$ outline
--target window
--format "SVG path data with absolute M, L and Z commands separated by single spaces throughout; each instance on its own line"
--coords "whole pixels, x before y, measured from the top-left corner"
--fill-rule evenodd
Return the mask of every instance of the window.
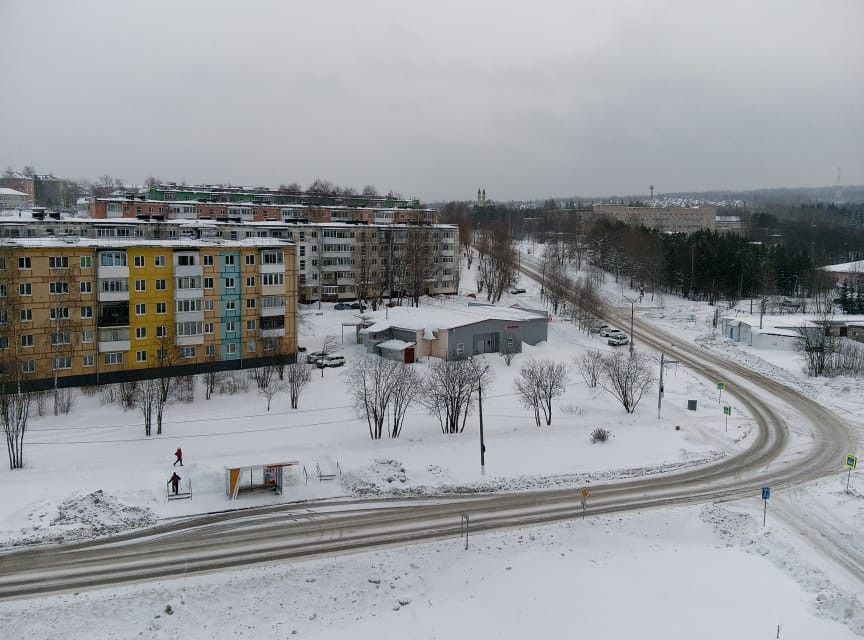
M 125 252 L 101 252 L 99 255 L 100 260 L 99 262 L 100 266 L 106 267 L 117 266 L 127 266 L 127 257 Z
M 180 354 L 181 358 L 187 359 L 196 357 L 196 346 L 184 346 L 180 348 Z
M 213 345 L 206 345 L 205 348 L 205 356 L 210 357 L 214 357 L 215 355 L 215 346 Z
M 159 256 L 155 256 L 154 262 L 155 266 L 160 267 L 164 267 L 166 263 L 166 257 L 163 255 L 157 255 Z
M 226 354 L 232 355 L 236 354 L 236 343 L 229 343 L 225 345 L 226 347 Z
M 305 259 L 301 259 L 299 262 L 299 269 L 302 271 L 306 269 L 306 261 Z
M 177 254 L 177 266 L 196 266 L 196 255 L 192 254 Z
M 146 339 L 147 335 L 146 327 L 136 327 L 135 331 L 136 335 L 136 339 Z
M 54 358 L 53 365 L 53 370 L 63 370 L 72 368 L 71 360 L 72 360 L 71 356 L 60 356 Z
M 187 322 L 180 322 L 176 323 L 176 334 L 178 337 L 185 336 L 198 336 L 203 334 L 203 321 L 189 321 Z
M 182 299 L 176 301 L 176 312 L 181 313 L 200 312 L 202 307 L 202 299 Z
M 245 257 L 245 264 L 248 265 L 255 265 L 255 255 L 253 254 L 246 254 Z
M 66 256 L 49 256 L 49 269 L 64 269 L 68 268 L 69 264 L 69 258 Z
M 146 314 L 146 304 L 144 303 L 139 303 L 135 304 L 135 314 L 139 316 L 147 315 Z
M 22 361 L 22 373 L 35 373 L 36 369 L 36 365 L 35 360 L 26 360 Z
M 32 309 L 26 308 L 28 309 L 20 309 L 20 318 L 21 322 L 32 322 Z
M 203 258 L 203 262 L 204 266 L 213 266 L 214 262 L 213 257 L 212 255 L 205 255 Z
M 203 280 L 205 289 L 213 289 L 214 287 L 214 279 L 211 277 L 205 277 Z
M 225 280 L 225 288 L 228 289 L 234 289 L 235 287 L 235 278 L 231 277 L 226 277 Z
M 32 269 L 31 261 L 31 257 L 19 257 L 18 260 L 19 265 L 19 269 Z
M 92 268 L 92 256 L 80 256 L 80 267 L 87 269 Z
M 459 355 L 463 355 L 464 351 L 464 343 L 457 343 L 456 346 L 456 354 Z
M 122 364 L 122 360 L 123 352 L 112 352 L 104 354 L 104 365 L 117 365 Z
M 284 285 L 284 273 L 265 273 L 261 275 L 261 277 L 263 286 L 277 286 Z
M 159 314 L 166 314 L 167 312 L 167 303 L 163 302 L 157 302 L 156 305 L 156 313 Z
M 136 255 L 135 257 L 134 255 L 134 267 L 138 268 L 142 268 L 145 267 L 145 257 L 140 255 Z
M 205 323 L 204 326 L 204 333 L 207 334 L 213 334 L 214 332 L 214 323 Z
M 226 311 L 235 311 L 236 309 L 236 301 L 234 300 L 229 300 L 225 301 L 225 307 Z
M 184 276 L 176 278 L 176 285 L 177 289 L 197 289 L 201 288 L 201 280 L 202 280 L 200 276 Z
M 264 251 L 262 254 L 262 263 L 264 264 L 271 265 L 284 264 L 284 253 L 281 251 Z
M 81 282 L 80 283 L 80 292 L 83 293 L 92 293 L 92 282 L 88 281 L 83 281 Z
M 247 320 L 246 323 L 246 330 L 249 331 L 254 331 L 256 327 L 256 321 L 254 320 Z
M 236 330 L 236 322 L 234 321 L 227 321 L 225 324 L 225 332 L 228 333 L 234 333 Z
M 214 301 L 212 300 L 205 300 L 204 305 L 204 310 L 207 311 L 214 311 Z
M 93 342 L 94 334 L 93 330 L 86 330 L 82 332 L 82 343 L 88 343 L 88 344 Z
M 8 322 L 8 311 L 4 309 L 0 309 L 0 324 L 7 324 Z
M 6 262 L 5 257 L 0 257 L 0 270 L 5 270 L 6 264 Z
M 26 334 L 21 336 L 21 346 L 28 348 L 34 346 L 34 336 L 31 334 Z
M 234 266 L 235 264 L 235 256 L 233 255 L 225 255 L 224 258 L 225 262 L 225 266 Z
M 163 325 L 159 326 L 157 326 L 156 331 L 156 337 L 159 338 L 163 338 L 167 337 L 167 326 Z
M 250 276 L 246 277 L 246 286 L 247 288 L 251 288 L 255 286 L 255 277 L 253 276 Z
M 50 310 L 50 318 L 52 321 L 65 320 L 69 319 L 69 307 L 52 307 Z
M 7 288 L 5 284 L 0 284 L 0 298 L 4 298 L 7 297 Z
M 304 245 L 300 245 L 300 251 L 299 255 L 302 257 L 305 257 L 306 253 L 306 246 Z
M 84 356 L 83 357 L 83 366 L 86 367 L 90 367 L 94 366 L 95 362 L 95 359 L 93 355 L 86 355 Z
M 147 352 L 145 351 L 137 351 L 136 354 L 136 362 L 139 363 L 145 363 L 147 360 Z
M 256 351 L 256 347 L 255 342 L 254 340 L 249 340 L 246 347 L 246 351 L 251 353 Z
M 64 281 L 59 281 L 55 282 L 49 282 L 49 294 L 54 295 L 64 295 L 69 293 L 69 283 Z
M 32 296 L 32 287 L 31 283 L 19 283 L 19 295 L 24 296 Z
M 142 280 L 136 280 L 135 283 L 135 291 L 138 292 L 142 292 L 146 291 L 146 280 L 140 279 Z
M 167 289 L 166 288 L 166 280 L 164 279 L 157 279 L 155 282 L 155 289 L 158 291 Z
M 82 319 L 89 318 L 93 318 L 93 310 L 92 306 L 84 306 L 80 308 L 80 314 Z
M 51 334 L 51 342 L 52 346 L 64 345 L 71 344 L 71 337 L 69 333 L 65 332 L 56 332 Z
M 119 280 L 100 280 L 100 290 L 104 293 L 117 293 L 128 292 L 128 280 L 121 279 Z
M 246 309 L 255 309 L 256 307 L 256 300 L 253 298 L 247 298 L 246 301 Z

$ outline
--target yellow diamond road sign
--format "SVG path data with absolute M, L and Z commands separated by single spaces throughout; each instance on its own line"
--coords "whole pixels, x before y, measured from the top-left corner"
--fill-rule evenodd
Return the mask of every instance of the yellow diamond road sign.
M 584 498 L 590 497 L 589 496 L 590 494 L 588 489 L 587 488 L 583 488 L 581 491 L 581 497 Z

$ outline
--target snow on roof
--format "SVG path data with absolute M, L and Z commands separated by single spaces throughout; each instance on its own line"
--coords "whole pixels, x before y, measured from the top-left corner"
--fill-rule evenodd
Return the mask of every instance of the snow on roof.
M 376 344 L 377 347 L 385 350 L 398 351 L 403 351 L 408 348 L 415 346 L 416 343 L 412 342 L 406 342 L 401 340 L 393 339 Z
M 6 188 L 0 187 L 0 195 L 15 196 L 19 196 L 28 197 L 28 194 L 10 188 Z
M 823 270 L 832 272 L 849 273 L 860 273 L 864 274 L 864 260 L 860 261 L 856 261 L 832 265 L 827 265 L 822 267 Z
M 147 247 L 212 247 L 216 246 L 235 247 L 277 247 L 292 246 L 292 243 L 276 238 L 259 238 L 253 237 L 234 240 L 212 239 L 184 238 L 167 240 L 163 239 L 123 238 L 90 238 L 71 235 L 24 238 L 1 238 L 0 247 L 68 247 L 72 246 L 100 248 Z
M 858 325 L 864 322 L 864 315 L 852 315 L 840 314 L 826 318 L 817 315 L 796 313 L 797 314 L 765 314 L 762 318 L 762 332 L 789 331 L 795 332 L 797 328 L 822 326 L 823 320 L 829 324 Z M 745 324 L 755 331 L 759 331 L 760 319 L 758 314 L 750 315 L 744 314 L 726 320 L 727 325 Z
M 371 314 L 375 323 L 361 332 L 368 333 L 377 333 L 393 328 L 424 332 L 424 337 L 436 331 L 445 330 L 477 323 L 487 320 L 500 320 L 516 322 L 546 320 L 543 316 L 522 310 L 488 305 L 475 305 L 443 308 L 425 307 L 419 308 L 397 307 L 387 310 L 380 310 Z

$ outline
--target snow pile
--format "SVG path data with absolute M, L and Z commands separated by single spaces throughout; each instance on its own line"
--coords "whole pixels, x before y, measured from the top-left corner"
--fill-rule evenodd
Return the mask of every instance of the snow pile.
M 32 544 L 66 542 L 116 534 L 127 530 L 154 525 L 156 521 L 156 515 L 148 508 L 125 504 L 100 490 L 70 497 L 53 508 L 44 504 L 28 514 L 28 518 L 34 523 L 31 527 L 21 530 L 21 537 L 9 542 L 11 546 L 16 546 Z
M 780 570 L 788 574 L 812 597 L 811 606 L 819 616 L 845 624 L 858 635 L 864 635 L 864 605 L 854 594 L 846 592 L 828 578 L 822 570 L 809 562 L 802 556 L 788 537 L 774 533 L 771 527 L 762 528 L 756 518 L 747 513 L 737 512 L 716 505 L 704 507 L 700 514 L 701 519 L 710 525 L 727 547 L 733 547 L 764 557 Z

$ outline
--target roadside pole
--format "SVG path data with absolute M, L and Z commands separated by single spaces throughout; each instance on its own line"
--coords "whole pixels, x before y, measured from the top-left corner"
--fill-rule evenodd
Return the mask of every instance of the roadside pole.
M 721 403 L 722 395 L 723 390 L 726 389 L 726 383 L 721 381 L 716 382 L 716 386 L 719 392 L 718 395 L 718 404 L 720 404 Z
M 581 498 L 582 516 L 584 520 L 585 513 L 587 506 L 587 498 L 591 495 L 587 487 L 584 487 L 580 493 Z
M 660 367 L 660 373 L 658 395 L 658 419 L 661 419 L 661 412 L 662 400 L 665 391 L 664 386 L 664 370 L 666 365 L 676 365 L 680 362 L 676 360 L 665 360 L 665 353 L 661 352 Z
M 766 525 L 767 517 L 767 504 L 770 497 L 770 493 L 771 491 L 770 486 L 762 487 L 762 497 L 764 505 L 763 512 L 763 527 L 767 526 Z
M 731 406 L 727 405 L 723 407 L 723 411 L 725 418 L 725 431 L 728 432 L 728 418 L 731 414 Z
M 852 470 L 856 468 L 858 459 L 856 455 L 848 454 L 845 459 L 845 464 L 848 468 L 846 491 L 848 495 L 849 491 L 851 479 L 851 474 Z

